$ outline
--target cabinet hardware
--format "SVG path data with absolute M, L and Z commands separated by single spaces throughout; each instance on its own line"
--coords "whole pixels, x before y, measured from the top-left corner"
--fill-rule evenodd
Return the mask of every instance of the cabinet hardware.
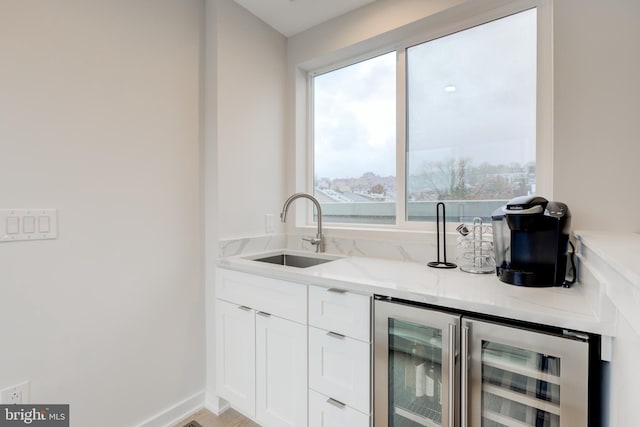
M 246 306 L 238 306 L 239 309 L 246 311 L 250 311 L 251 309 L 250 307 Z
M 259 311 L 257 311 L 257 314 L 264 317 L 270 317 L 271 315 L 270 313 Z
M 462 327 L 461 352 L 461 384 L 460 419 L 460 423 L 461 427 L 468 427 L 468 373 L 469 351 L 469 326 Z
M 327 291 L 329 292 L 340 293 L 340 294 L 348 292 L 346 290 L 338 288 L 328 288 Z
M 449 324 L 449 359 L 448 374 L 449 378 L 448 381 L 448 395 L 449 399 L 448 405 L 449 427 L 454 427 L 455 423 L 455 389 L 454 385 L 455 367 L 455 344 L 456 324 Z
M 328 398 L 330 399 L 327 399 L 327 403 L 328 403 L 341 409 L 345 408 L 346 406 L 346 404 L 332 398 Z
M 344 339 L 345 337 L 345 335 L 330 331 L 326 333 L 328 334 L 327 335 L 335 338 Z

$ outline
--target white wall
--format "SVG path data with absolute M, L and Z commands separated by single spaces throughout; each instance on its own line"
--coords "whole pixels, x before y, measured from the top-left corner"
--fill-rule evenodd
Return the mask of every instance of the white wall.
M 206 406 L 215 413 L 219 412 L 219 402 L 216 397 L 215 382 L 215 270 L 219 252 L 218 237 L 220 233 L 218 222 L 218 165 L 217 122 L 218 118 L 217 91 L 217 29 L 218 13 L 217 8 L 218 0 L 205 0 L 205 67 L 203 87 L 204 97 L 203 114 L 205 134 L 205 141 L 202 160 L 204 164 L 204 186 L 203 190 L 204 214 L 204 265 L 206 313 Z
M 288 40 L 288 59 L 290 64 L 298 64 L 333 53 L 365 41 L 424 18 L 430 16 L 464 2 L 466 0 L 435 0 L 431 1 L 417 0 L 380 0 L 331 20 L 291 37 Z
M 640 156 L 640 78 L 640 50 L 637 45 L 640 38 L 640 2 L 633 0 L 600 1 L 564 0 L 554 2 L 555 28 L 554 120 L 555 160 L 554 195 L 557 200 L 566 201 L 573 213 L 573 229 L 591 229 L 640 232 L 638 185 L 640 178 L 638 163 Z
M 205 243 L 207 306 L 207 407 L 215 412 L 220 409 L 215 390 L 215 268 L 221 239 L 261 235 L 265 233 L 265 213 L 273 214 L 273 221 L 276 231 L 281 231 L 278 214 L 285 199 L 284 154 L 285 72 L 286 38 L 231 0 L 206 0 L 206 51 L 205 114 L 206 137 L 205 160 L 206 164 L 205 183 Z
M 610 427 L 623 427 L 637 425 L 638 421 L 638 415 L 637 400 L 640 395 L 640 387 L 638 365 L 638 356 L 640 352 L 640 337 L 637 333 L 637 324 L 635 329 L 623 315 L 619 312 L 616 335 L 613 341 L 613 356 L 610 366 L 609 398 L 605 399 L 609 411 L 608 418 Z
M 285 199 L 284 159 L 285 147 L 284 134 L 285 112 L 286 38 L 231 0 L 215 0 L 217 15 L 216 23 L 217 93 L 218 207 L 220 238 L 232 238 L 265 234 L 265 214 L 270 213 L 274 215 L 274 225 L 280 230 L 278 215 Z
M 202 228 L 199 152 L 200 146 L 200 70 L 203 1 L 199 0 L 116 0 L 88 2 L 84 0 L 1 0 L 0 11 L 0 208 L 57 207 L 59 236 L 55 241 L 0 243 L 0 388 L 25 380 L 31 381 L 32 403 L 70 403 L 72 426 L 124 426 L 137 424 L 204 389 L 204 291 L 201 260 Z

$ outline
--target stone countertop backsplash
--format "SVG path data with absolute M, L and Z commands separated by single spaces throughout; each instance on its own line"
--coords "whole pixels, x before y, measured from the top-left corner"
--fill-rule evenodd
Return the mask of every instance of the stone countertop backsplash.
M 409 300 L 454 309 L 611 336 L 615 328 L 615 315 L 610 303 L 602 298 L 602 293 L 599 287 L 601 282 L 596 280 L 580 281 L 572 287 L 527 288 L 510 285 L 500 282 L 495 274 L 473 274 L 463 272 L 459 269 L 443 270 L 426 267 L 426 262 L 436 260 L 437 254 L 434 234 L 433 242 L 401 241 L 395 242 L 359 239 L 327 238 L 326 253 L 341 256 L 339 260 L 303 269 L 263 263 L 250 260 L 252 254 L 274 252 L 284 249 L 291 252 L 311 254 L 313 250 L 302 245 L 300 236 L 272 235 L 260 237 L 225 241 L 221 243 L 219 267 L 290 281 L 326 287 L 338 287 L 354 292 L 371 295 L 376 294 Z M 448 261 L 456 261 L 456 235 L 447 235 L 447 249 Z
M 424 241 L 408 240 L 394 240 L 360 239 L 325 236 L 325 253 L 343 256 L 351 256 L 381 258 L 405 261 L 422 262 L 434 261 L 437 257 L 436 236 L 435 234 L 426 236 Z M 220 243 L 220 258 L 268 251 L 286 248 L 292 250 L 314 252 L 315 248 L 307 242 L 303 241 L 302 238 L 311 236 L 301 235 L 272 234 L 271 235 L 225 240 Z M 447 237 L 447 260 L 455 262 L 456 256 L 456 241 L 457 235 L 450 233 Z

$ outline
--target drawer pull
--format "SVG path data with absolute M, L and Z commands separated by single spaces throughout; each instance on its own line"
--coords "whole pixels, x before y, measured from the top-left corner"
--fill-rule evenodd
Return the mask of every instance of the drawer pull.
M 246 306 L 238 306 L 239 309 L 246 311 L 250 311 L 251 309 L 250 307 Z
M 327 335 L 332 337 L 340 339 L 344 339 L 346 337 L 345 335 L 330 331 L 326 333 L 328 334 Z
M 327 291 L 329 292 L 340 293 L 340 294 L 348 292 L 346 290 L 338 288 L 328 288 Z
M 264 317 L 270 317 L 271 315 L 270 313 L 259 311 L 257 311 L 257 314 Z
M 339 401 L 332 398 L 328 398 L 330 399 L 327 399 L 327 403 L 328 403 L 341 409 L 345 408 L 346 406 L 345 404 Z

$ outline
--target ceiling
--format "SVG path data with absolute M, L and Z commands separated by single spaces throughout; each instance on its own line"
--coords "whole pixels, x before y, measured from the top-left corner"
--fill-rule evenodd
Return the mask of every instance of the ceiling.
M 287 37 L 297 34 L 321 23 L 373 2 L 377 0 L 233 0 L 237 3 Z

